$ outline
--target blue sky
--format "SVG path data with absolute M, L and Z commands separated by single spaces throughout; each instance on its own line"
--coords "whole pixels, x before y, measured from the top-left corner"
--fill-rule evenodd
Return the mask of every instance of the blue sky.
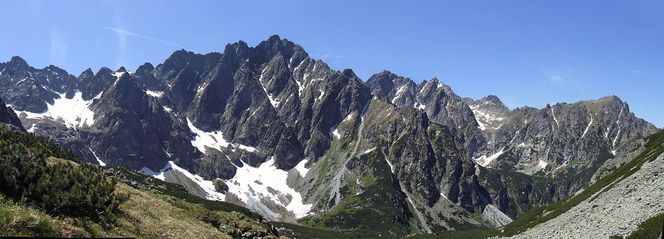
M 548 103 L 573 102 L 614 94 L 629 102 L 632 112 L 660 127 L 664 127 L 664 13 L 664 2 L 652 0 L 641 1 L 613 0 L 581 1 L 437 1 L 353 1 L 307 1 L 303 0 L 267 1 L 244 0 L 240 1 L 107 1 L 87 0 L 53 1 L 19 0 L 3 2 L 0 18 L 3 33 L 0 39 L 0 61 L 5 62 L 15 55 L 23 56 L 31 65 L 41 68 L 53 63 L 77 75 L 89 66 L 95 71 L 104 65 L 115 69 L 121 65 L 127 66 L 130 70 L 145 62 L 160 63 L 175 50 L 182 48 L 200 53 L 223 50 L 225 44 L 242 40 L 253 46 L 274 33 L 300 44 L 315 58 L 323 59 L 335 69 L 352 68 L 363 80 L 385 68 L 418 81 L 437 77 L 452 87 L 459 95 L 478 98 L 491 94 L 497 95 L 511 108 L 525 105 L 542 107 Z

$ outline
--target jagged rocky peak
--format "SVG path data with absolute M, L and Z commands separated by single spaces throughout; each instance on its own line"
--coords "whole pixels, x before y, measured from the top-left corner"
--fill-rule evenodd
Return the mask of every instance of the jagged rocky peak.
M 147 62 L 138 67 L 138 68 L 135 73 L 138 76 L 142 76 L 150 74 L 155 70 L 154 66 L 150 63 Z
M 468 104 L 474 115 L 481 130 L 493 130 L 500 129 L 508 118 L 510 113 L 510 111 L 502 102 L 497 96 L 493 95 L 489 95 L 479 100 L 475 101 L 468 99 Z
M 11 70 L 15 72 L 18 71 L 25 71 L 31 68 L 26 61 L 22 58 L 18 56 L 13 56 L 9 62 L 7 63 L 7 67 Z
M 77 78 L 80 80 L 78 81 L 87 80 L 91 78 L 95 75 L 91 68 L 88 68 L 82 72 Z
M 400 102 L 396 103 L 400 106 L 407 105 L 412 105 L 414 100 L 414 91 L 415 85 L 413 81 L 409 78 L 397 75 L 389 71 L 385 70 L 381 72 L 372 76 L 367 80 L 366 84 L 375 92 L 392 100 L 402 98 L 403 100 L 408 102 Z

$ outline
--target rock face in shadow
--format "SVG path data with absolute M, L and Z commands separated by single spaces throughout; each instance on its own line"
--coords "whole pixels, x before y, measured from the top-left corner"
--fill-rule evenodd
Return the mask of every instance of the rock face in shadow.
M 81 156 L 87 162 L 158 172 L 171 162 L 201 177 L 187 179 L 188 185 L 207 180 L 224 186 L 225 200 L 247 206 L 241 195 L 252 195 L 251 206 L 272 218 L 293 218 L 294 213 L 285 209 L 296 195 L 313 208 L 306 222 L 316 225 L 350 229 L 386 230 L 395 235 L 411 233 L 499 225 L 532 209 L 567 197 L 588 184 L 601 166 L 635 147 L 638 141 L 656 130 L 654 126 L 636 117 L 625 102 L 614 96 L 571 104 L 562 103 L 540 109 L 528 107 L 509 109 L 495 95 L 476 100 L 457 96 L 451 88 L 436 78 L 416 83 L 408 78 L 384 71 L 363 82 L 349 69 L 335 71 L 323 62 L 310 57 L 300 45 L 273 35 L 253 48 L 242 41 L 226 45 L 222 53 L 199 54 L 179 49 L 157 66 L 145 62 L 134 72 L 102 68 L 95 73 L 89 68 L 76 77 L 54 66 L 36 70 L 18 56 L 0 65 L 0 94 L 19 114 L 14 114 L 0 100 L 0 122 L 28 126 L 31 132 L 52 138 Z M 233 195 L 232 190 L 239 188 L 238 170 L 273 167 L 280 172 L 287 171 L 287 186 L 297 193 L 286 193 L 270 188 L 263 195 L 253 188 Z M 202 185 L 195 185 L 197 195 L 206 196 Z M 385 221 L 372 216 L 373 211 L 383 213 Z
M 21 131 L 25 131 L 24 127 L 22 125 L 20 120 L 16 114 L 11 108 L 6 105 L 4 101 L 0 97 L 0 123 L 4 124 L 11 128 L 13 128 Z

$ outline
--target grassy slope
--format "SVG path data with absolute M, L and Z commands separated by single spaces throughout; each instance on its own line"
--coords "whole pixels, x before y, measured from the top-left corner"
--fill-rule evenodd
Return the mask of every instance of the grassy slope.
M 132 188 L 123 183 L 119 183 L 115 192 L 130 194 L 129 200 L 121 205 L 121 213 L 116 223 L 107 228 L 87 220 L 69 217 L 53 217 L 39 210 L 8 200 L 0 199 L 0 236 L 50 236 L 73 237 L 81 236 L 86 237 L 110 237 L 127 236 L 145 238 L 172 237 L 181 238 L 229 238 L 235 233 L 249 231 L 255 231 L 268 232 L 270 229 L 268 225 L 242 213 L 234 211 L 211 210 L 200 204 L 191 203 L 179 198 Z

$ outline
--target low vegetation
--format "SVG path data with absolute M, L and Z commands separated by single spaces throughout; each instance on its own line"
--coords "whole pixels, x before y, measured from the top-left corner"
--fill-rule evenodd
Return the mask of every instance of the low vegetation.
M 664 212 L 651 218 L 643 222 L 639 225 L 637 230 L 627 237 L 629 239 L 641 239 L 650 238 L 654 239 L 661 238 L 664 234 L 663 235 L 664 225 Z
M 181 187 L 161 182 L 127 169 L 107 169 L 103 171 L 100 167 L 79 162 L 76 156 L 49 140 L 29 134 L 8 131 L 0 127 L 0 236 L 80 237 L 124 237 L 128 236 L 143 238 L 225 238 L 252 237 L 275 238 L 278 233 L 258 215 L 238 206 L 226 203 L 208 201 L 186 193 Z

